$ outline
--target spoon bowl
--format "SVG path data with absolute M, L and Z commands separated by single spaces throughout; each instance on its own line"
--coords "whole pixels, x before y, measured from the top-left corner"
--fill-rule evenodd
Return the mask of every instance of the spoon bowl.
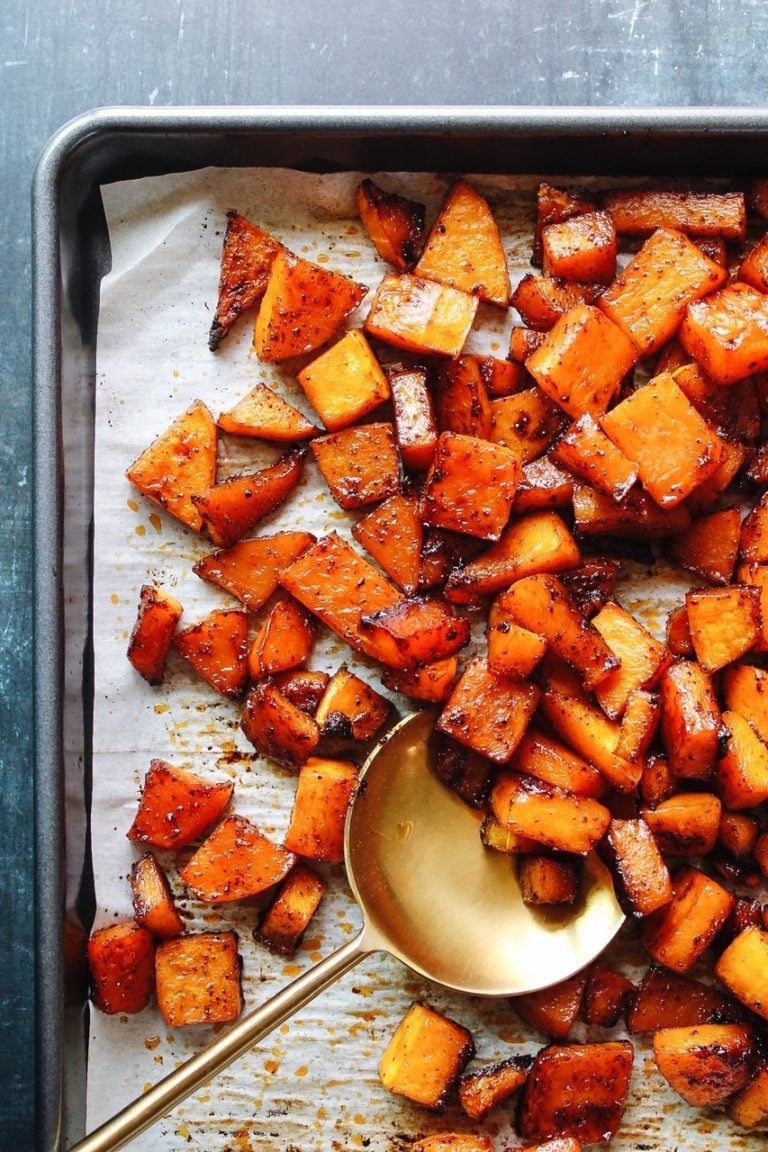
M 365 761 L 345 825 L 345 860 L 348 878 L 364 919 L 361 933 L 243 1018 L 78 1144 L 69 1152 L 106 1152 L 122 1147 L 266 1036 L 367 955 L 386 950 L 417 973 L 452 990 L 487 996 L 515 995 L 553 985 L 583 968 L 608 945 L 624 921 L 608 871 L 593 854 L 587 859 L 579 901 L 566 911 L 548 912 L 523 904 L 512 858 L 485 848 L 481 842 L 479 817 L 430 771 L 434 715 L 426 711 L 412 714 L 395 725 Z

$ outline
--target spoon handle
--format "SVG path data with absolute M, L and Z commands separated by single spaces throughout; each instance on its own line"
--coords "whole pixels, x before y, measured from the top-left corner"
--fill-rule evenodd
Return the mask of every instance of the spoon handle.
M 365 946 L 363 932 L 308 970 L 243 1018 L 116 1115 L 71 1148 L 69 1152 L 110 1152 L 121 1147 L 162 1117 L 295 1013 L 358 962 L 371 950 Z

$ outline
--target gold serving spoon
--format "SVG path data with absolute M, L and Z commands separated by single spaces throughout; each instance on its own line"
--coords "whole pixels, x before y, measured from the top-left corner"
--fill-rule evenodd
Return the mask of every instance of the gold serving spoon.
M 430 771 L 430 741 L 435 717 L 427 711 L 412 714 L 394 726 L 365 762 L 346 823 L 345 860 L 348 879 L 363 916 L 361 933 L 250 1013 L 73 1148 L 70 1152 L 106 1152 L 122 1147 L 251 1048 L 367 955 L 377 951 L 388 951 L 415 972 L 455 991 L 489 996 L 515 995 L 550 986 L 581 970 L 610 943 L 624 920 L 608 871 L 594 854 L 587 858 L 580 899 L 571 909 L 552 913 L 523 904 L 511 857 L 484 848 L 479 837 L 479 817 Z

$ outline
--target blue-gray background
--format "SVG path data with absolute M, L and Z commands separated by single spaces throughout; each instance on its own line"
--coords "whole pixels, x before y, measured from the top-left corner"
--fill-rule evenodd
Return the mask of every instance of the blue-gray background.
M 49 136 L 69 118 L 100 105 L 279 104 L 470 104 L 634 106 L 763 105 L 768 94 L 768 5 L 762 0 L 367 0 L 341 4 L 336 0 L 37 0 L 2 0 L 0 7 L 0 219 L 3 225 L 0 297 L 0 611 L 0 1147 L 18 1152 L 33 1148 L 33 991 L 32 788 L 31 545 L 30 184 L 36 160 Z

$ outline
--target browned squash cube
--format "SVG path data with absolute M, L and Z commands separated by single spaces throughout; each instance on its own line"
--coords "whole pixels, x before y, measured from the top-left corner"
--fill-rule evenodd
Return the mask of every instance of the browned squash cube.
M 680 342 L 708 376 L 720 385 L 731 385 L 749 376 L 765 371 L 768 366 L 768 297 L 748 284 L 734 281 L 718 291 L 689 305 L 679 333 Z
M 743 239 L 746 232 L 746 207 L 744 194 L 740 192 L 715 193 L 711 192 L 677 191 L 641 188 L 606 192 L 601 198 L 602 206 L 612 215 L 618 232 L 625 235 L 644 235 L 660 228 L 677 228 L 688 235 L 699 237 L 718 236 L 735 240 Z
M 713 941 L 727 919 L 735 898 L 715 881 L 696 868 L 686 866 L 674 879 L 674 894 L 672 900 L 644 922 L 642 936 L 645 947 L 656 961 L 679 973 L 687 972 Z
M 554 186 L 543 180 L 538 186 L 536 202 L 536 220 L 532 247 L 531 264 L 540 265 L 542 257 L 541 232 L 547 225 L 564 221 L 574 216 L 592 212 L 597 206 L 594 202 L 574 193 L 569 190 Z
M 310 656 L 314 637 L 314 619 L 307 609 L 293 598 L 287 597 L 276 602 L 254 638 L 248 652 L 248 676 L 253 680 L 300 667 L 306 663 Z
M 660 1072 L 676 1092 L 690 1105 L 711 1108 L 720 1104 L 745 1087 L 751 1077 L 753 1042 L 751 1030 L 740 1024 L 704 1024 L 696 1026 L 660 1029 L 653 1036 L 654 1059 Z
M 216 423 L 220 430 L 230 435 L 261 439 L 279 443 L 300 441 L 310 438 L 320 430 L 301 412 L 266 384 L 258 383 L 247 395 L 226 412 L 220 414 Z
M 667 669 L 660 682 L 661 720 L 661 736 L 672 770 L 676 775 L 686 778 L 705 780 L 710 777 L 719 751 L 719 741 L 722 728 L 720 711 L 709 674 L 697 663 L 692 661 L 678 661 Z
M 448 431 L 460 434 L 476 436 L 482 439 L 491 439 L 494 421 L 493 411 L 484 379 L 477 359 L 469 356 L 462 356 L 457 359 L 441 361 L 431 375 L 430 383 L 437 428 L 440 433 Z
M 183 414 L 175 419 L 130 466 L 126 472 L 127 479 L 147 498 L 158 504 L 192 530 L 199 533 L 203 524 L 203 518 L 193 499 L 195 495 L 205 491 L 215 482 L 217 458 L 217 434 L 214 419 L 207 407 L 200 401 L 195 401 Z
M 497 763 L 502 764 L 509 760 L 523 735 L 536 708 L 540 695 L 538 688 L 529 682 L 515 682 L 492 674 L 483 658 L 476 657 L 469 662 L 452 691 L 436 725 L 439 730 Z
M 311 920 L 327 888 L 327 882 L 314 871 L 299 861 L 293 867 L 283 881 L 274 900 L 268 909 L 258 929 L 254 930 L 254 937 L 257 941 L 278 954 L 288 956 L 294 955 Z
M 476 437 L 444 432 L 438 439 L 433 464 L 427 477 L 424 496 L 424 523 L 467 534 L 486 540 L 498 540 L 509 518 L 520 475 L 521 466 L 519 457 L 507 448 Z
M 737 659 L 751 649 L 761 635 L 760 592 L 753 585 L 729 585 L 729 587 L 688 592 L 686 596 L 687 617 L 693 646 L 699 663 L 707 672 L 714 672 Z
M 659 724 L 661 711 L 658 694 L 642 689 L 633 689 L 629 694 L 620 727 L 620 738 L 615 753 L 624 759 L 631 761 L 641 759 L 655 736 Z
M 519 680 L 527 679 L 546 652 L 547 642 L 545 638 L 517 623 L 511 611 L 497 599 L 489 611 L 487 630 L 487 653 L 488 667 L 493 674 Z
M 242 730 L 247 738 L 262 755 L 293 766 L 301 764 L 314 752 L 320 739 L 320 729 L 315 719 L 284 694 L 277 685 L 270 680 L 263 680 L 250 690 L 246 698 L 241 721 Z
M 260 893 L 282 880 L 294 864 L 294 857 L 291 851 L 273 841 L 244 817 L 234 814 L 223 819 L 206 838 L 191 858 L 179 871 L 180 877 L 194 895 L 207 903 L 215 905 L 237 900 L 243 900 Z
M 344 835 L 346 816 L 357 782 L 358 770 L 354 763 L 311 756 L 301 767 L 289 827 L 285 837 L 286 849 L 306 858 L 333 863 L 340 862 L 344 859 Z
M 450 657 L 435 663 L 408 670 L 385 669 L 381 677 L 386 687 L 417 700 L 433 703 L 443 703 L 448 699 L 456 680 L 458 669 L 458 657 Z
M 590 797 L 573 795 L 553 785 L 507 770 L 498 773 L 491 791 L 491 808 L 496 819 L 516 834 L 528 837 L 553 850 L 583 856 L 593 849 L 606 833 L 611 818 L 609 811 L 604 805 Z
M 214 544 L 228 549 L 254 527 L 262 519 L 284 502 L 298 484 L 303 472 L 306 448 L 302 447 L 285 453 L 277 462 L 256 472 L 231 476 L 209 487 L 199 487 L 191 498 L 202 519 Z
M 311 446 L 315 460 L 336 502 L 346 510 L 355 509 L 390 497 L 400 489 L 400 466 L 393 425 L 381 422 L 348 428 L 313 440 Z
M 402 272 L 413 267 L 423 243 L 425 224 L 425 205 L 399 195 L 385 191 L 369 179 L 364 179 L 357 188 L 356 203 L 359 215 L 380 257 Z
M 542 258 L 543 270 L 546 275 L 571 281 L 610 284 L 616 273 L 617 239 L 613 220 L 607 212 L 595 211 L 571 216 L 566 220 L 544 226 L 541 231 Z
M 155 942 L 150 931 L 133 921 L 111 925 L 93 932 L 88 942 L 87 953 L 91 982 L 93 1003 L 103 1012 L 109 1014 L 132 1014 L 142 1011 L 149 1001 L 154 985 Z
M 209 348 L 214 352 L 239 316 L 254 305 L 264 295 L 275 258 L 282 247 L 281 243 L 233 209 L 227 212 L 227 222 L 222 250 L 217 304 L 209 335 Z
M 516 363 L 509 359 L 501 359 L 495 356 L 486 356 L 471 355 L 466 358 L 477 363 L 489 397 L 500 397 L 510 395 L 518 390 L 527 378 L 525 371 L 520 363 Z
M 456 356 L 460 354 L 474 321 L 478 305 L 477 297 L 449 286 L 416 275 L 389 273 L 384 277 L 375 294 L 364 328 L 368 334 L 386 343 L 412 352 Z
M 745 1087 L 728 1101 L 726 1108 L 727 1115 L 742 1127 L 751 1128 L 764 1124 L 768 1119 L 768 1064 L 763 1064 Z
M 510 1057 L 475 1069 L 464 1071 L 459 1082 L 459 1102 L 464 1112 L 474 1120 L 481 1121 L 497 1106 L 519 1090 L 525 1081 L 527 1072 L 522 1061 L 516 1057 Z
M 434 663 L 452 656 L 467 644 L 470 638 L 470 623 L 465 617 L 455 615 L 450 605 L 438 597 L 408 597 L 393 606 L 361 618 L 361 626 L 370 643 L 371 650 L 381 662 L 390 667 L 403 670 Z
M 158 937 L 169 937 L 179 934 L 184 928 L 183 922 L 175 906 L 168 879 L 152 853 L 145 853 L 131 868 L 131 887 L 135 921 Z
M 424 472 L 430 467 L 434 456 L 437 434 L 432 401 L 427 382 L 427 371 L 421 367 L 408 368 L 393 366 L 387 373 L 390 387 L 397 440 L 402 461 L 407 471 Z
M 162 683 L 166 658 L 172 642 L 176 626 L 182 615 L 183 610 L 180 603 L 161 588 L 151 585 L 143 585 L 141 589 L 137 618 L 130 636 L 127 654 L 130 661 L 136 670 L 149 684 L 156 685 Z
M 560 691 L 550 686 L 544 693 L 541 700 L 541 710 L 559 736 L 581 756 L 594 764 L 608 783 L 619 791 L 632 792 L 637 786 L 642 774 L 642 761 L 633 762 L 622 758 L 617 751 L 621 737 L 621 728 L 605 715 L 603 711 L 589 700 L 569 691 Z
M 389 398 L 390 390 L 387 378 L 363 333 L 358 329 L 352 329 L 298 373 L 297 377 L 308 399 L 330 433 L 354 424 Z
M 739 1018 L 740 1010 L 737 1004 L 713 986 L 653 964 L 643 976 L 627 1015 L 627 1028 L 630 1034 L 650 1034 L 664 1028 L 689 1026 L 718 1022 L 736 1022 Z
M 746 664 L 732 665 L 725 669 L 723 675 L 723 692 L 727 709 L 737 712 L 750 723 L 763 741 L 768 743 L 768 672 L 761 668 Z
M 136 816 L 127 834 L 129 839 L 161 849 L 181 848 L 191 843 L 208 830 L 220 818 L 230 801 L 234 787 L 233 781 L 211 781 L 202 776 L 159 759 L 153 759 L 145 777 L 141 798 Z
M 423 531 L 419 498 L 414 492 L 397 492 L 372 510 L 353 525 L 352 534 L 404 593 L 411 595 L 418 590 L 423 536 Z
M 508 355 L 510 361 L 522 367 L 530 355 L 542 344 L 548 329 L 541 331 L 537 331 L 533 328 L 515 324 L 510 331 L 510 341 Z
M 739 266 L 738 279 L 747 283 L 759 291 L 765 293 L 768 289 L 768 234 L 765 234 L 751 247 Z
M 606 837 L 612 860 L 623 893 L 636 916 L 644 917 L 669 903 L 673 894 L 671 878 L 652 831 L 643 819 L 619 819 L 615 818 L 611 821 Z
M 768 565 L 757 563 L 744 563 L 738 565 L 735 575 L 736 580 L 742 584 L 751 585 L 757 588 L 759 592 L 760 633 L 753 647 L 756 652 L 768 652 Z
M 574 481 L 572 499 L 576 532 L 586 536 L 609 535 L 643 540 L 658 539 L 677 534 L 689 527 L 691 522 L 691 513 L 686 505 L 680 504 L 662 509 L 644 489 L 633 488 L 621 504 L 617 504 L 609 497 L 578 481 Z
M 330 678 L 329 674 L 321 670 L 302 669 L 276 675 L 273 682 L 283 696 L 308 716 L 314 717 L 318 704 L 324 693 Z
M 521 331 L 537 333 L 545 333 L 552 329 L 557 321 L 578 304 L 592 304 L 600 293 L 602 286 L 572 283 L 550 277 L 526 273 L 520 280 L 512 294 L 510 302 L 518 312 L 526 328 Z M 519 352 L 520 357 L 524 362 L 540 345 L 541 341 L 532 340 L 528 336 Z
M 592 617 L 592 624 L 609 648 L 620 661 L 619 666 L 611 670 L 595 687 L 596 698 L 608 716 L 616 720 L 623 715 L 630 697 L 635 690 L 653 687 L 670 658 L 667 648 L 654 638 L 644 625 L 617 603 L 609 602 L 604 605 L 597 614 Z
M 379 1062 L 378 1071 L 383 1086 L 395 1095 L 401 1095 L 418 1104 L 437 1112 L 442 1111 L 465 1066 L 474 1054 L 474 1043 L 470 1032 L 463 1026 L 426 1005 L 418 1002 L 412 1004 L 396 1028 Z
M 236 934 L 232 931 L 184 934 L 158 945 L 155 962 L 158 1005 L 167 1025 L 175 1027 L 199 1024 L 219 1024 L 235 1020 L 242 1010 L 241 967 Z
M 530 905 L 545 905 L 572 904 L 577 900 L 581 872 L 579 859 L 559 858 L 538 854 L 532 854 L 519 857 L 517 871 L 521 894 L 524 903 Z
M 623 454 L 602 430 L 593 417 L 587 414 L 571 424 L 553 447 L 551 455 L 553 459 L 596 489 L 609 496 L 617 503 L 623 499 L 638 479 L 638 466 Z
M 520 513 L 539 510 L 545 508 L 571 508 L 574 482 L 573 475 L 553 461 L 549 453 L 523 465 L 514 507 L 514 511 Z
M 524 465 L 532 462 L 540 457 L 554 444 L 558 436 L 566 426 L 567 418 L 561 409 L 540 387 L 534 386 L 504 397 L 497 398 L 491 401 L 492 428 L 489 438 L 516 453 Z
M 237 698 L 244 691 L 248 676 L 247 655 L 247 617 L 244 611 L 229 609 L 214 609 L 206 618 L 176 634 L 175 641 L 178 651 L 201 676 L 214 688 L 223 695 L 230 698 Z
M 555 1039 L 565 1039 L 573 1028 L 579 1016 L 587 980 L 587 972 L 580 972 L 548 988 L 512 997 L 510 1003 L 521 1018 L 533 1028 Z
M 748 926 L 736 937 L 721 954 L 715 965 L 715 975 L 736 998 L 759 1016 L 768 1019 L 768 930 L 757 926 Z
M 332 736 L 347 740 L 366 741 L 375 738 L 387 720 L 391 709 L 390 702 L 368 684 L 345 667 L 341 667 L 329 680 L 315 711 L 315 721 L 319 725 L 323 736 Z
M 528 728 L 509 763 L 510 768 L 524 775 L 529 775 L 572 793 L 600 799 L 607 792 L 607 784 L 598 769 L 591 763 L 557 740 L 542 728 L 532 723 Z
M 665 856 L 705 856 L 713 850 L 717 841 L 722 810 L 722 805 L 718 797 L 706 792 L 681 792 L 661 801 L 655 808 L 642 810 L 642 817 L 653 833 L 660 850 Z
M 717 843 L 729 856 L 741 859 L 748 857 L 752 854 L 758 838 L 759 828 L 757 821 L 743 812 L 723 811 L 720 820 L 717 838 Z
M 261 537 L 240 541 L 228 549 L 219 549 L 205 556 L 193 566 L 193 571 L 203 579 L 224 589 L 240 600 L 249 612 L 258 612 L 277 589 L 279 573 L 308 546 L 316 540 L 311 533 L 300 531 L 284 531 Z
M 716 584 L 729 584 L 738 555 L 741 530 L 741 517 L 738 508 L 727 508 L 695 520 L 689 528 L 669 542 L 669 550 L 674 559 L 687 570 Z
M 718 792 L 726 808 L 734 810 L 756 807 L 768 799 L 768 748 L 745 718 L 737 712 L 725 711 L 722 717 L 727 736 L 724 752 L 716 766 L 716 779 Z
M 519 1131 L 524 1140 L 542 1141 L 559 1136 L 574 1137 L 584 1143 L 607 1143 L 616 1133 L 620 1125 L 628 1094 L 634 1053 L 632 1044 L 625 1040 L 590 1044 L 551 1045 L 537 1054 L 522 1091 L 518 1123 Z
M 614 1028 L 632 1004 L 636 991 L 635 985 L 619 972 L 596 962 L 589 970 L 582 1005 L 582 1017 L 586 1024 L 606 1028 Z

